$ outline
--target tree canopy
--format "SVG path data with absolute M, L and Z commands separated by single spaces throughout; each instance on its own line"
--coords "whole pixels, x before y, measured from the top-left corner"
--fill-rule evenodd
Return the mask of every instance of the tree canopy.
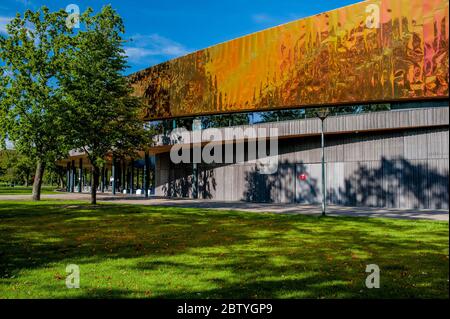
M 60 76 L 64 69 L 63 65 L 67 59 L 66 55 L 69 36 L 71 31 L 66 25 L 65 21 L 67 13 L 63 11 L 51 12 L 45 6 L 35 12 L 27 10 L 22 17 L 19 13 L 7 26 L 8 36 L 0 36 L 0 59 L 3 63 L 0 70 L 1 83 L 0 102 L 1 112 L 0 117 L 1 135 L 3 139 L 7 138 L 12 141 L 16 150 L 28 157 L 36 160 L 36 171 L 33 188 L 33 199 L 40 200 L 40 188 L 45 165 L 66 153 L 69 146 L 64 136 L 65 124 L 63 108 L 64 104 L 63 93 L 58 85 Z
M 1 138 L 10 140 L 18 152 L 36 161 L 36 171 L 33 188 L 33 198 L 39 201 L 41 184 L 45 166 L 61 157 L 67 156 L 69 149 L 85 150 L 93 168 L 92 203 L 96 202 L 96 189 L 98 184 L 99 170 L 106 156 L 112 154 L 121 155 L 145 148 L 151 141 L 151 131 L 145 128 L 140 116 L 141 108 L 140 100 L 130 96 L 131 90 L 127 79 L 123 74 L 127 67 L 123 43 L 124 25 L 119 15 L 109 6 L 105 6 L 96 15 L 90 7 L 80 17 L 80 29 L 74 30 L 73 25 L 65 23 L 68 15 L 65 11 L 51 12 L 45 6 L 35 12 L 28 10 L 22 17 L 19 13 L 7 26 L 7 36 L 0 37 L 0 58 L 3 63 L 0 70 L 1 87 L 0 92 L 0 110 Z
M 92 9 L 88 9 L 80 18 L 80 22 L 83 27 L 73 38 L 74 45 L 70 55 L 70 60 L 66 63 L 67 68 L 61 79 L 61 87 L 64 92 L 65 101 L 68 106 L 66 117 L 70 125 L 68 133 L 74 148 L 84 150 L 93 168 L 93 176 L 91 188 L 91 202 L 95 204 L 96 200 L 95 191 L 98 185 L 99 170 L 106 156 L 111 153 L 126 153 L 130 155 L 135 151 L 143 148 L 150 143 L 151 133 L 144 128 L 144 123 L 140 116 L 141 108 L 140 100 L 130 95 L 131 89 L 123 72 L 127 69 L 125 53 L 123 49 L 123 39 L 124 27 L 122 19 L 110 6 L 105 6 L 100 12 L 94 15 Z

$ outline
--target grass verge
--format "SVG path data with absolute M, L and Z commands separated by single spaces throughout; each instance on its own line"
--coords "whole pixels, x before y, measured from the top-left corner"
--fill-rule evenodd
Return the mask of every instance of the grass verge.
M 1 186 L 0 189 L 0 195 L 12 195 L 19 194 L 21 195 L 32 194 L 32 187 L 18 186 L 13 187 Z M 57 187 L 58 186 L 42 186 L 41 190 L 41 194 L 51 194 L 58 193 L 54 191 Z

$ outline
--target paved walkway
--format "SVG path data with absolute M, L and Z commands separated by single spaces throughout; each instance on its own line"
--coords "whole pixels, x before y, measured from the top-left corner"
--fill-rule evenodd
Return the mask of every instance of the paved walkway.
M 113 196 L 110 194 L 98 194 L 98 202 L 110 202 L 128 204 L 150 205 L 172 207 L 183 207 L 213 209 L 224 210 L 233 210 L 264 213 L 265 212 L 294 214 L 321 215 L 321 205 L 278 204 L 255 203 L 241 202 L 234 202 L 207 200 L 177 199 L 172 199 L 153 197 L 146 199 L 140 196 L 120 195 Z M 394 209 L 359 207 L 351 207 L 331 205 L 326 208 L 329 216 L 353 216 L 376 217 L 384 217 L 406 219 L 425 219 L 432 220 L 449 221 L 449 210 L 403 209 Z M 77 200 L 89 200 L 90 194 L 70 193 L 62 193 L 60 194 L 47 194 L 40 196 L 44 199 Z M 27 200 L 31 199 L 31 195 L 0 195 L 0 200 Z

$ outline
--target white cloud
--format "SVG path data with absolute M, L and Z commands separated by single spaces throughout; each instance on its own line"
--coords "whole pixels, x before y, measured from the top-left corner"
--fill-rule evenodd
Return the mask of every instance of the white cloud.
M 6 17 L 0 16 L 0 34 L 5 34 L 7 33 L 6 29 L 6 25 L 9 23 L 12 18 L 13 17 Z
M 151 57 L 167 57 L 171 58 L 181 56 L 186 54 L 190 52 L 186 47 L 181 44 L 177 42 L 164 37 L 157 34 L 145 35 L 137 34 L 131 37 L 132 41 L 130 41 L 129 45 L 125 48 L 125 52 L 131 62 L 145 62 L 144 60 Z
M 269 15 L 264 13 L 256 13 L 258 14 L 253 14 L 251 17 L 253 21 L 253 22 L 258 23 L 268 23 L 275 22 L 273 21 L 277 19 L 275 19 Z

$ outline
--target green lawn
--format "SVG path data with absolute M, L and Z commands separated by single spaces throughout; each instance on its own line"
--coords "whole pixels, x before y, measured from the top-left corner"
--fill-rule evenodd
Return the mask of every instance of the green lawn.
M 82 202 L 43 201 L 39 203 L 13 201 L 0 201 L 0 298 L 130 297 L 149 298 L 268 298 L 394 298 L 429 297 L 448 298 L 449 261 L 448 256 L 448 222 L 439 222 L 368 218 L 324 217 L 229 212 L 195 209 L 165 208 L 111 204 L 91 207 Z M 381 289 L 369 289 L 365 288 L 366 264 L 378 264 L 381 270 Z M 68 264 L 80 265 L 81 289 L 67 289 L 65 285 L 65 269 Z
M 0 186 L 0 195 L 10 195 L 19 194 L 21 195 L 32 194 L 32 187 L 18 186 L 13 187 L 7 186 Z M 55 186 L 42 186 L 41 193 L 44 194 L 49 194 L 56 193 L 54 190 L 59 187 Z

